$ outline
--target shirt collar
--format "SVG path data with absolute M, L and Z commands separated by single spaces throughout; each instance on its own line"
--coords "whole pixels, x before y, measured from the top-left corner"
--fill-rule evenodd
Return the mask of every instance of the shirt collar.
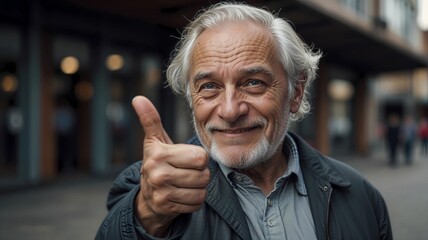
M 287 169 L 281 177 L 277 181 L 277 183 L 282 180 L 289 178 L 294 175 L 296 180 L 294 181 L 296 189 L 300 195 L 306 196 L 307 192 L 299 162 L 299 155 L 296 144 L 293 138 L 288 134 L 287 134 L 284 140 L 283 148 L 283 152 L 288 156 L 288 165 Z M 220 168 L 222 172 L 226 177 L 231 185 L 234 187 L 235 183 L 234 182 L 234 175 L 240 173 L 235 172 L 234 169 L 225 166 L 219 163 Z

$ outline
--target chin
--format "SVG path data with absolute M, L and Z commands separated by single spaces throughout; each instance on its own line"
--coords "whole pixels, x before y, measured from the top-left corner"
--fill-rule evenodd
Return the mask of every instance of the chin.
M 250 148 L 250 150 L 244 150 L 246 149 L 232 151 L 230 148 L 229 151 L 222 149 L 213 141 L 209 149 L 209 153 L 212 159 L 213 159 L 217 162 L 222 164 L 230 168 L 239 169 L 246 169 L 254 167 L 267 161 L 274 155 L 276 149 L 272 149 L 270 144 L 266 138 L 262 138 L 257 144 L 256 146 Z

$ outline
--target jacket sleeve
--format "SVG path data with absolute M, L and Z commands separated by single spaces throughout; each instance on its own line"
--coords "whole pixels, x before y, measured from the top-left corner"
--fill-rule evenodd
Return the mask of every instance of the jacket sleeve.
M 95 239 L 100 240 L 109 239 L 113 240 L 120 239 L 146 239 L 151 240 L 156 238 L 146 233 L 144 229 L 138 221 L 134 211 L 134 201 L 140 189 L 140 175 L 141 161 L 140 161 L 133 164 L 119 174 L 110 190 L 107 201 L 108 214 L 99 228 Z M 171 227 L 167 239 L 177 239 L 182 236 L 187 226 L 189 219 L 188 215 L 184 214 L 183 216 L 179 216 Z
M 379 192 L 375 188 L 377 197 L 376 206 L 376 210 L 379 228 L 380 235 L 380 239 L 383 240 L 392 240 L 393 238 L 390 220 L 386 204 L 383 198 Z
M 99 228 L 95 239 L 139 239 L 136 231 L 134 227 L 134 200 L 139 190 L 140 172 L 141 162 L 133 164 L 122 172 L 115 180 L 110 190 L 107 201 L 107 205 L 108 213 L 106 217 Z

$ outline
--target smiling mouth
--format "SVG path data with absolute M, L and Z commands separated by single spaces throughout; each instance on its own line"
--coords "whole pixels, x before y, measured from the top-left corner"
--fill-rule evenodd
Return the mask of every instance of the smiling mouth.
M 259 126 L 255 126 L 251 127 L 235 129 L 217 129 L 214 131 L 222 132 L 220 133 L 233 134 L 237 134 L 247 132 L 253 130 L 257 128 L 259 128 Z
M 209 124 L 206 128 L 207 131 L 212 133 L 213 134 L 217 132 L 218 133 L 230 135 L 236 135 L 249 132 L 257 129 L 261 129 L 265 127 L 267 125 L 267 121 L 263 119 L 256 119 L 252 121 L 242 121 L 233 123 L 227 123 Z

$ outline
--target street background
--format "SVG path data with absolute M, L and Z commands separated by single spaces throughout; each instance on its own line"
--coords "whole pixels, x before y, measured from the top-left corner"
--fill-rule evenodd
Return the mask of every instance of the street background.
M 105 1 L 101 0 L 24 0 L 0 1 L 0 239 L 93 239 L 99 225 L 106 214 L 105 203 L 110 186 L 120 170 L 142 157 L 143 131 L 130 102 L 135 95 L 146 95 L 159 110 L 165 130 L 174 142 L 183 142 L 193 135 L 192 115 L 186 100 L 166 87 L 165 71 L 180 34 L 199 10 L 222 0 Z M 428 132 L 428 0 L 246 0 L 247 3 L 268 9 L 288 21 L 308 46 L 323 53 L 315 81 L 310 90 L 311 113 L 291 130 L 322 153 L 348 163 L 363 173 L 382 193 L 389 208 L 395 239 L 428 239 L 425 234 L 428 223 L 428 159 L 419 155 L 420 142 Z M 396 142 L 399 134 L 401 140 L 417 140 L 413 165 L 405 166 L 402 149 L 399 149 L 399 166 L 392 169 L 388 163 L 385 139 Z
M 25 191 L 18 191 L 0 194 L 0 239 L 31 239 L 35 240 L 56 239 L 72 240 L 79 239 L 93 239 L 100 223 L 107 213 L 105 208 L 106 196 L 114 178 L 97 178 L 81 175 L 77 175 L 63 178 L 52 184 L 41 186 Z M 340 159 L 353 166 L 369 179 L 382 193 L 389 209 L 394 237 L 397 240 L 413 240 L 426 239 L 426 227 L 428 223 L 428 160 L 419 156 L 419 149 L 415 149 L 415 162 L 410 166 L 403 165 L 403 157 L 399 156 L 400 164 L 395 168 L 389 167 L 383 151 L 379 151 L 374 157 L 368 158 L 349 156 Z

